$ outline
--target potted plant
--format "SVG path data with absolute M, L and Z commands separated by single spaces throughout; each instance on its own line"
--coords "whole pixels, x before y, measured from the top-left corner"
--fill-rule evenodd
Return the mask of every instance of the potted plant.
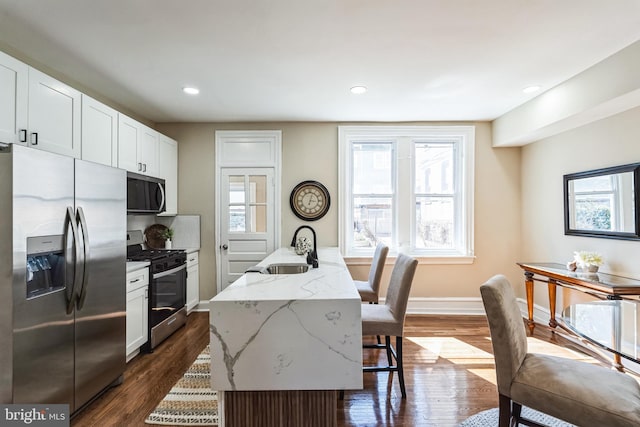
M 174 234 L 174 230 L 171 228 L 167 228 L 167 229 L 163 231 L 162 236 L 165 240 L 165 249 L 171 249 L 172 247 L 172 239 Z
M 582 251 L 575 251 L 574 254 L 574 260 L 576 263 L 577 267 L 590 272 L 597 272 L 599 268 L 603 263 L 602 256 L 596 252 Z

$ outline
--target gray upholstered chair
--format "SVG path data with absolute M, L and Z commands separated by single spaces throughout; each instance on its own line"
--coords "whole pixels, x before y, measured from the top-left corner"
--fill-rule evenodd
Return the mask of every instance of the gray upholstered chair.
M 360 295 L 362 301 L 377 304 L 379 299 L 379 291 L 382 274 L 389 249 L 386 245 L 382 243 L 377 244 L 369 273 L 368 281 L 360 281 L 354 280 L 354 282 Z
M 385 335 L 385 344 L 376 344 L 364 345 L 365 348 L 386 348 L 388 366 L 363 366 L 363 372 L 397 372 L 401 390 L 402 398 L 406 398 L 402 359 L 402 340 L 405 316 L 408 299 L 418 260 L 403 254 L 399 254 L 391 274 L 390 281 L 385 300 L 385 304 L 365 304 L 361 305 L 362 325 L 362 335 Z M 390 336 L 396 336 L 396 343 L 395 350 L 391 345 Z M 393 366 L 392 356 L 397 363 Z
M 522 404 L 526 406 L 579 426 L 603 426 L 612 427 L 640 425 L 640 385 L 628 375 L 600 366 L 564 358 L 532 353 L 528 353 L 525 327 L 511 285 L 503 275 L 493 277 L 480 287 L 482 297 L 489 324 L 496 366 L 497 385 L 499 396 L 500 427 L 508 427 L 512 416 L 516 424 L 539 425 L 520 417 Z

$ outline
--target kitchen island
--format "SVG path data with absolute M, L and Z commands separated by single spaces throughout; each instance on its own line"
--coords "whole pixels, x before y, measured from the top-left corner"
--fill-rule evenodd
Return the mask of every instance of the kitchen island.
M 347 268 L 337 248 L 319 248 L 318 253 L 319 267 L 300 274 L 264 274 L 256 272 L 246 273 L 210 301 L 211 361 L 211 388 L 219 391 L 220 418 L 223 425 L 231 426 L 272 425 L 336 425 L 336 390 L 362 389 L 362 344 L 360 298 Z M 264 268 L 274 264 L 306 264 L 305 257 L 296 255 L 292 248 L 280 248 L 257 265 Z

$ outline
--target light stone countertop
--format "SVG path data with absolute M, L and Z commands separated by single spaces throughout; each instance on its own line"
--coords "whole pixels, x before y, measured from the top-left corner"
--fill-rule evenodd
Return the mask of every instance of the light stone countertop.
M 318 248 L 319 267 L 314 269 L 310 266 L 307 272 L 299 274 L 283 274 L 275 275 L 255 273 L 246 273 L 212 299 L 212 302 L 250 300 L 288 300 L 297 299 L 312 300 L 335 299 L 354 299 L 360 302 L 360 297 L 349 272 L 337 248 Z M 306 264 L 306 257 L 295 254 L 293 248 L 279 248 L 257 265 L 263 268 L 271 264 L 283 263 Z
M 362 388 L 362 357 L 361 300 L 338 248 L 318 248 L 319 267 L 300 274 L 278 275 L 246 273 L 210 301 L 211 360 L 211 378 L 212 388 L 219 391 L 260 390 L 333 390 Z M 258 265 L 263 266 L 276 263 L 305 263 L 306 258 L 295 254 L 292 248 L 280 248 Z
M 147 261 L 129 261 L 127 262 L 126 263 L 126 272 L 128 273 L 142 269 L 148 267 L 151 263 Z

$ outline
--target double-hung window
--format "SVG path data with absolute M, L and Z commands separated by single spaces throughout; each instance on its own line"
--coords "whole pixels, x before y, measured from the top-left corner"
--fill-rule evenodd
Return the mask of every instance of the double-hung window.
M 393 253 L 403 252 L 435 262 L 471 262 L 473 258 L 473 174 L 474 126 L 340 126 L 339 132 L 340 178 L 340 245 L 346 257 L 370 256 L 378 242 L 386 243 Z

